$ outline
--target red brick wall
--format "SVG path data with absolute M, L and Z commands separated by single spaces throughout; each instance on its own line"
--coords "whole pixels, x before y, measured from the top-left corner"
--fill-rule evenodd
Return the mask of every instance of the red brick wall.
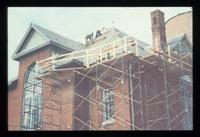
M 53 79 L 47 77 L 44 81 L 45 83 L 43 89 L 44 102 L 43 109 L 43 130 L 77 130 L 81 128 L 83 130 L 89 130 L 89 126 L 91 123 L 92 128 L 103 130 L 128 130 L 132 129 L 131 124 L 134 120 L 135 130 L 141 129 L 158 130 L 168 130 L 169 128 L 168 121 L 174 120 L 169 125 L 175 129 L 183 129 L 181 121 L 184 115 L 179 117 L 175 117 L 182 111 L 181 103 L 179 100 L 181 91 L 171 94 L 173 91 L 172 88 L 179 84 L 180 72 L 168 72 L 166 79 L 173 85 L 169 87 L 167 95 L 171 95 L 168 98 L 168 105 L 171 107 L 167 109 L 166 93 L 164 92 L 165 88 L 164 76 L 163 70 L 159 71 L 158 67 L 152 68 L 147 64 L 149 63 L 140 62 L 144 67 L 140 70 L 145 72 L 141 74 L 141 81 L 140 86 L 136 87 L 140 81 L 134 78 L 130 80 L 128 75 L 125 75 L 123 84 L 119 80 L 114 87 L 114 97 L 115 111 L 116 113 L 114 118 L 115 122 L 106 126 L 102 126 L 103 118 L 103 108 L 102 104 L 103 98 L 103 88 L 109 88 L 104 82 L 99 82 L 100 89 L 97 91 L 96 82 L 86 77 L 79 84 L 79 81 L 85 76 L 72 71 L 62 71 L 53 73 L 49 76 L 61 80 L 61 85 L 58 86 Z M 32 55 L 20 61 L 18 83 L 16 89 L 8 92 L 8 120 L 9 130 L 19 130 L 21 117 L 21 113 L 23 90 L 23 85 L 24 75 L 28 66 L 37 60 L 40 60 L 49 56 L 49 49 L 41 51 L 34 55 Z M 121 74 L 114 71 L 108 71 L 102 80 L 113 85 L 111 78 L 113 77 L 108 74 L 114 73 L 112 74 L 119 78 Z M 133 95 L 134 103 L 133 101 L 134 114 L 131 113 L 130 98 L 130 83 L 131 81 L 134 89 Z M 133 73 L 138 71 L 137 64 L 132 64 Z M 124 70 L 128 71 L 128 63 L 129 59 L 124 60 L 125 66 Z M 102 72 L 98 71 L 98 77 L 107 70 L 102 67 Z M 87 76 L 95 77 L 95 70 Z M 169 110 L 169 120 L 167 115 L 162 118 L 162 116 Z M 122 69 L 119 65 L 120 61 L 114 67 L 116 68 Z M 150 89 L 155 87 L 154 82 L 157 83 L 155 90 Z M 76 117 L 83 121 L 81 122 L 74 117 Z M 88 96 L 87 101 L 83 100 Z M 85 74 L 84 70 L 80 70 Z M 139 76 L 137 72 L 135 76 Z M 46 85 L 51 83 L 51 86 Z M 179 123 L 178 126 L 174 124 Z M 87 125 L 83 124 L 84 121 Z M 158 94 L 162 92 L 164 94 Z
M 114 118 L 115 122 L 106 126 L 102 126 L 103 118 L 103 107 L 102 103 L 103 99 L 103 88 L 107 88 L 106 84 L 102 82 L 99 82 L 99 90 L 97 89 L 96 82 L 90 79 L 89 89 L 91 94 L 90 99 L 91 100 L 90 105 L 90 123 L 94 131 L 95 130 L 128 130 L 132 129 L 131 125 L 133 117 L 134 124 L 134 130 L 140 130 L 138 129 L 149 130 L 165 130 L 171 129 L 177 130 L 183 129 L 183 123 L 180 122 L 184 120 L 184 113 L 180 114 L 183 110 L 182 103 L 180 99 L 180 95 L 182 94 L 181 88 L 175 92 L 176 87 L 180 87 L 180 78 L 181 74 L 180 71 L 167 71 L 166 75 L 166 79 L 169 85 L 165 86 L 165 79 L 163 70 L 162 66 L 158 67 L 152 66 L 147 63 L 140 61 L 140 66 L 145 66 L 140 68 L 141 69 L 140 80 L 133 78 L 130 80 L 132 83 L 134 91 L 133 92 L 133 97 L 134 101 L 133 104 L 134 112 L 132 117 L 130 102 L 130 96 L 129 94 L 130 90 L 129 79 L 126 74 L 124 84 L 120 83 L 120 80 L 114 87 L 114 96 L 115 112 L 116 114 Z M 115 71 L 108 71 L 103 82 L 112 83 L 109 79 L 109 74 Z M 132 74 L 138 71 L 138 63 L 132 65 Z M 99 68 L 97 75 L 98 76 L 107 70 L 102 69 L 102 73 Z M 96 77 L 94 73 L 91 73 L 91 77 L 95 78 Z M 128 66 L 125 62 L 125 70 L 127 70 Z M 118 72 L 113 75 L 118 76 L 121 74 Z M 138 72 L 135 76 L 139 76 Z M 113 66 L 116 68 L 117 65 Z
M 43 121 L 42 126 L 43 126 L 42 130 L 71 130 L 73 127 L 73 120 L 72 116 L 73 108 L 73 72 L 71 71 L 62 71 L 60 72 L 55 72 L 53 77 L 60 79 L 62 82 L 62 87 L 58 87 L 54 82 L 52 82 L 52 79 L 47 79 L 43 81 L 46 84 L 43 84 L 43 97 L 45 97 L 43 106 L 42 115 Z M 33 62 L 44 59 L 50 56 L 50 48 L 45 48 L 28 56 L 21 58 L 19 67 L 18 78 L 18 83 L 15 89 L 12 89 L 12 90 L 8 92 L 8 125 L 9 125 L 8 129 L 11 130 L 20 130 L 20 125 L 22 106 L 22 102 L 24 92 L 23 88 L 24 82 L 24 77 L 26 70 Z M 48 83 L 50 83 L 57 87 L 47 86 Z
M 159 51 L 162 50 L 162 46 L 165 45 L 166 45 L 166 41 L 165 26 L 164 21 L 165 23 L 164 14 L 162 11 L 158 10 L 151 12 L 151 22 L 152 26 L 151 24 L 152 32 L 153 44 L 153 48 L 155 51 Z
M 130 117 L 130 113 L 129 108 L 130 110 L 129 98 L 128 79 L 125 79 L 125 80 L 124 84 L 120 83 L 120 80 L 113 89 L 114 93 L 114 110 L 115 108 L 114 115 L 114 119 L 119 122 L 115 122 L 105 126 L 102 125 L 103 121 L 103 88 L 106 88 L 104 87 L 100 87 L 100 89 L 98 91 L 96 87 L 93 88 L 93 91 L 91 95 L 91 99 L 93 102 L 91 105 L 91 119 L 92 123 L 91 124 L 94 129 L 105 130 L 130 130 L 131 128 L 130 121 L 131 121 Z M 125 100 L 124 97 L 124 93 L 125 95 Z
M 17 88 L 19 87 L 17 85 L 16 88 L 14 88 L 9 91 L 8 92 L 8 130 L 20 130 L 20 117 L 21 103 L 21 99 L 20 101 L 21 96 L 18 92 Z
M 88 99 L 84 101 L 84 99 L 88 96 L 89 92 L 89 79 L 87 77 L 82 80 L 80 80 L 84 77 L 76 72 L 75 71 L 74 78 L 74 102 L 73 124 L 73 129 L 75 130 L 79 130 L 81 128 L 83 130 L 89 130 L 89 124 L 88 120 L 90 119 L 89 116 L 89 101 L 88 103 L 89 98 L 86 98 Z M 86 125 L 83 123 L 87 123 Z
M 43 112 L 43 129 L 41 130 L 72 130 L 72 124 L 73 116 L 72 118 L 73 106 L 73 71 L 63 71 L 59 72 L 53 73 L 53 78 L 47 78 L 44 80 L 45 84 L 43 92 L 44 99 Z M 53 79 L 54 78 L 56 78 L 62 81 L 60 86 L 57 85 Z M 47 86 L 50 85 L 51 83 L 51 86 Z
M 28 67 L 34 62 L 38 60 L 40 60 L 49 57 L 49 49 L 45 48 L 42 49 L 36 53 L 34 53 L 31 55 L 27 56 L 20 60 L 18 76 L 18 82 L 16 87 L 17 88 L 12 91 L 9 91 L 8 94 L 8 125 L 13 125 L 8 127 L 8 130 L 19 130 L 21 117 L 22 105 L 22 100 L 24 92 L 23 88 L 24 80 L 25 73 Z M 13 127 L 17 127 L 18 128 L 13 128 Z

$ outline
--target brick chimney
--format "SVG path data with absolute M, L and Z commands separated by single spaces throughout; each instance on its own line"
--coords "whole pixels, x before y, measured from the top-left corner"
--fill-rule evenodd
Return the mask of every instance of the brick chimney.
M 163 12 L 159 10 L 154 10 L 156 11 L 151 12 L 151 18 L 152 30 L 153 46 L 153 50 L 160 52 L 163 52 L 167 46 L 165 45 L 167 45 L 166 40 L 165 25 L 164 13 Z

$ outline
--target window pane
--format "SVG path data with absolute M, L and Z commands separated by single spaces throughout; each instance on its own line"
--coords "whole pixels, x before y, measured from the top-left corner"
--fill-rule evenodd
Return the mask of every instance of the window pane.
M 106 89 L 107 90 L 104 90 L 103 94 L 104 108 L 103 112 L 104 111 L 103 113 L 104 121 L 110 120 L 112 117 L 114 113 L 114 100 L 113 91 L 108 89 Z
M 42 100 L 41 96 L 42 90 L 42 81 L 35 78 L 35 65 L 34 65 L 27 70 L 25 78 L 26 78 L 24 85 L 24 91 L 23 108 L 24 108 L 22 116 L 23 116 L 23 121 L 22 126 L 23 126 L 22 128 L 26 130 L 27 129 L 36 129 L 41 128 L 41 112 Z

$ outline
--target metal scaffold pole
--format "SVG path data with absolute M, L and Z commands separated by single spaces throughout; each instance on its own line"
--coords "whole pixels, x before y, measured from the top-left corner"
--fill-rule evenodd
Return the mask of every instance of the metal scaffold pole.
M 132 73 L 132 62 L 133 61 L 129 62 L 129 76 L 130 90 L 130 96 L 131 100 L 130 98 L 131 105 L 130 103 L 131 107 L 131 115 L 132 113 L 131 117 L 132 121 L 131 121 L 133 125 L 132 128 L 133 131 L 135 129 L 134 124 L 135 124 L 134 117 L 134 112 L 133 99 L 133 87 L 132 82 L 133 82 L 131 77 Z
M 175 126 L 171 123 L 178 117 L 185 112 L 181 112 L 171 119 L 171 111 L 175 111 L 170 108 L 176 101 L 172 103 L 168 101 L 170 97 L 177 92 L 183 87 L 184 100 L 183 101 L 185 111 L 186 109 L 185 122 L 185 128 L 187 129 L 190 125 L 191 120 L 189 115 L 192 115 L 187 111 L 189 108 L 187 93 L 187 88 L 184 82 L 180 87 L 173 86 L 175 85 L 170 86 L 170 76 L 167 75 L 169 71 L 175 68 L 179 68 L 178 72 L 181 70 L 183 77 L 185 71 L 190 74 L 191 65 L 182 59 L 180 46 L 179 44 L 180 52 L 180 59 L 175 57 L 171 57 L 170 49 L 168 45 L 168 54 L 153 51 L 160 56 L 154 57 L 154 54 L 150 59 L 141 57 L 139 54 L 140 48 L 137 42 L 135 45 L 135 54 L 128 55 L 130 46 L 127 40 L 127 37 L 124 38 L 116 42 L 111 43 L 112 51 L 108 52 L 103 50 L 103 45 L 100 48 L 94 47 L 98 50 L 90 49 L 62 55 L 58 56 L 54 56 L 44 60 L 51 62 L 46 66 L 51 68 L 46 72 L 54 73 L 65 70 L 73 70 L 73 80 L 74 98 L 77 97 L 80 99 L 73 109 L 72 116 L 81 124 L 78 130 L 85 130 L 83 129 L 96 130 L 103 129 L 108 130 L 109 128 L 100 122 L 103 121 L 105 113 L 104 107 L 105 103 L 100 95 L 104 95 L 104 91 L 110 87 L 121 91 L 119 92 L 114 92 L 114 96 L 119 99 L 119 105 L 114 106 L 114 113 L 111 118 L 115 119 L 113 126 L 114 128 L 118 123 L 122 129 L 127 129 L 128 126 L 131 126 L 132 130 L 143 130 L 147 128 L 147 130 L 154 128 L 154 126 L 158 124 L 160 120 L 167 119 L 168 130 L 172 130 Z M 86 59 L 83 62 L 84 67 L 79 67 L 59 69 L 56 68 L 56 62 L 63 62 L 70 59 L 77 55 L 76 58 Z M 84 118 L 84 120 L 78 115 L 76 115 L 82 108 L 86 103 L 89 113 L 89 118 Z M 36 75 L 39 75 L 40 71 L 42 72 L 42 76 L 44 76 L 46 82 L 46 73 L 41 66 L 44 61 L 36 62 Z M 84 95 L 80 93 L 83 83 L 86 78 L 89 82 L 88 87 L 88 93 Z M 159 115 L 158 104 L 161 103 L 166 104 L 164 114 Z M 60 111 L 60 129 L 62 129 L 61 125 L 62 119 L 62 91 L 60 91 L 61 98 Z M 156 107 L 155 113 L 151 112 L 154 110 L 149 110 L 151 104 Z M 127 108 L 130 108 L 130 122 L 127 116 Z M 162 76 L 158 76 L 158 80 L 152 76 L 157 72 Z M 127 85 L 126 79 L 130 79 L 129 80 L 129 91 L 126 91 L 128 88 L 124 87 Z M 151 113 L 155 114 L 156 119 L 147 119 L 150 117 Z M 161 96 L 164 96 L 163 101 L 155 100 Z M 75 74 L 79 74 L 80 79 L 75 80 Z M 119 41 L 124 43 L 120 45 L 116 45 Z M 134 56 L 130 62 L 129 58 L 130 56 Z M 56 83 L 58 87 L 64 86 Z M 107 109 L 113 109 L 109 105 Z M 173 61 L 178 63 L 173 65 Z M 131 103 L 127 105 L 127 100 Z M 112 73 L 117 74 L 113 77 Z M 85 53 L 79 55 L 76 53 Z M 127 59 L 128 57 L 128 64 L 126 64 Z M 163 87 L 159 90 L 160 85 Z M 150 69 L 150 73 L 146 71 Z M 142 67 L 147 66 L 147 69 Z M 42 97 L 47 100 L 47 97 Z M 128 54 L 127 58 L 124 57 Z M 109 63 L 105 62 L 109 60 Z M 143 75 L 142 73 L 146 74 L 148 75 Z M 157 81 L 161 79 L 161 81 Z
M 191 127 L 191 122 L 190 117 L 193 115 L 191 114 L 190 113 L 189 106 L 188 102 L 190 101 L 189 97 L 189 94 L 192 94 L 188 92 L 192 92 L 188 90 L 190 89 L 187 89 L 187 85 L 185 84 L 187 84 L 184 78 L 185 75 L 183 67 L 184 63 L 183 65 L 183 60 L 181 63 L 181 74 L 182 78 L 181 82 L 183 89 L 183 99 L 182 97 L 183 101 L 182 100 L 184 107 L 185 114 L 184 123 L 184 125 L 186 130 L 191 129 L 192 125 Z M 182 55 L 181 42 L 179 42 L 179 48 L 180 56 L 180 60 L 184 59 L 182 57 Z
M 141 124 L 143 130 L 144 127 L 143 114 L 142 99 L 143 101 L 142 96 L 142 86 L 141 79 L 141 75 L 140 66 L 141 68 L 140 64 L 140 60 L 138 58 L 137 62 L 138 60 L 137 64 L 138 64 L 137 68 L 138 66 L 138 70 L 139 84 L 139 96 L 141 104 Z
M 169 108 L 168 95 L 167 81 L 166 70 L 165 66 L 165 62 L 166 61 L 162 60 L 163 64 L 163 68 L 164 82 L 164 87 L 165 95 L 166 105 L 167 115 L 168 125 L 168 129 L 171 130 L 170 124 L 169 120 L 170 122 L 169 118 L 170 120 L 169 113 Z M 161 58 L 164 58 L 162 55 Z
M 123 95 L 123 107 L 124 113 L 122 114 L 124 114 L 123 118 L 124 118 L 125 121 L 126 119 L 126 113 L 125 115 L 126 111 L 126 104 L 125 91 L 124 86 L 125 82 L 124 84 L 125 80 L 124 71 L 124 60 L 123 56 L 125 55 L 123 55 L 124 53 L 122 50 L 122 59 L 121 57 L 122 63 L 121 62 L 122 68 L 122 76 L 121 80 Z M 125 41 L 125 49 L 124 49 L 126 53 L 127 48 L 126 50 L 126 39 Z M 124 130 L 126 127 L 127 126 L 124 126 Z

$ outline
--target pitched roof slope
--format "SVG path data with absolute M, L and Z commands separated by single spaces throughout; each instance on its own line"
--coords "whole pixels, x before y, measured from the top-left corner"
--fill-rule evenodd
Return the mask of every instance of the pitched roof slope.
M 84 49 L 85 47 L 84 45 L 79 42 L 77 42 L 75 41 L 64 37 L 59 34 L 53 32 L 42 27 L 41 27 L 38 25 L 31 23 L 31 24 L 25 35 L 18 46 L 14 53 L 12 57 L 16 60 L 20 57 L 24 56 L 25 55 L 41 48 L 49 45 L 50 44 L 54 45 L 60 48 L 71 51 Z M 24 50 L 20 50 L 23 48 L 24 44 L 26 41 L 32 30 L 36 31 L 39 34 L 48 42 L 43 43 L 39 45 L 33 45 L 36 46 L 30 49 Z
M 109 29 L 105 29 L 107 30 L 103 33 L 102 34 L 102 35 L 97 38 L 94 39 L 93 44 L 89 45 L 89 47 L 92 47 L 102 45 L 107 44 L 119 38 L 121 38 L 125 36 L 127 36 L 127 34 L 115 28 L 111 28 Z
M 169 45 L 170 49 L 175 51 L 179 53 L 181 49 L 182 54 L 183 53 L 187 53 L 192 54 L 192 47 L 190 41 L 188 40 L 188 36 L 184 33 L 185 34 L 181 34 L 168 40 L 167 43 Z M 181 46 L 178 45 L 181 44 Z
M 84 48 L 84 45 L 79 42 L 72 40 L 62 36 L 61 35 L 54 32 L 41 27 L 42 26 L 37 25 L 32 23 L 32 26 L 46 36 L 49 40 L 57 43 L 72 49 L 75 50 L 80 50 Z

